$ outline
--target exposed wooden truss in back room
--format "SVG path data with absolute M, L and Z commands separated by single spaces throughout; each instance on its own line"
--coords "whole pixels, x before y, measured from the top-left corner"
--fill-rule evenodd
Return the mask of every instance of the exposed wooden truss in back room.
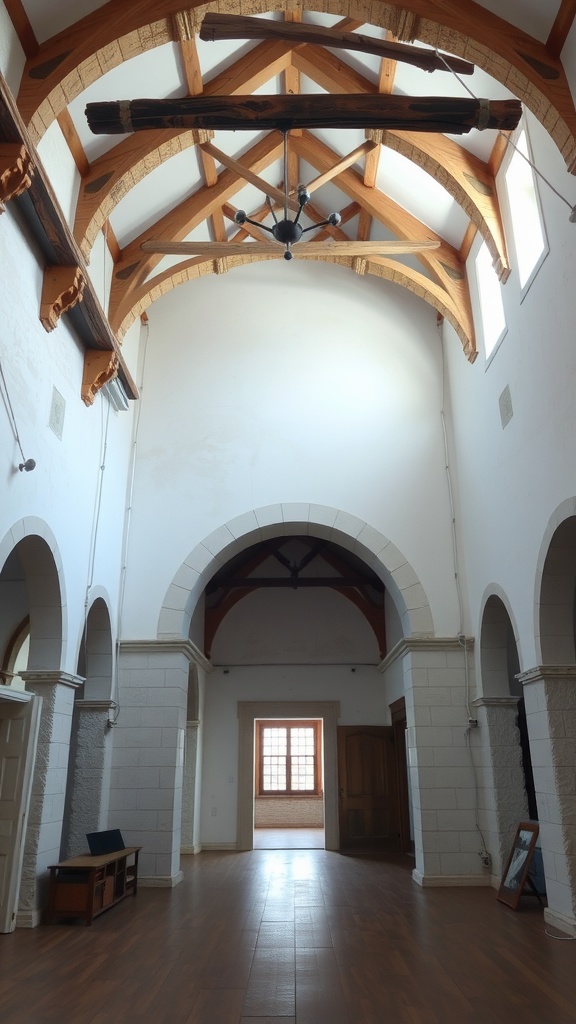
M 384 604 L 385 588 L 379 577 L 360 559 L 331 542 L 303 536 L 294 537 L 286 536 L 252 546 L 231 560 L 214 575 L 206 588 L 204 639 L 204 651 L 209 658 L 215 635 L 226 616 L 238 602 L 259 589 L 331 589 L 352 602 L 366 619 L 375 634 L 381 660 L 386 654 L 386 637 Z
M 39 45 L 20 0 L 5 0 L 27 58 L 17 105 L 26 136 L 21 140 L 32 154 L 52 122 L 57 119 L 81 175 L 72 242 L 86 263 L 99 232 L 104 231 L 114 261 L 108 318 L 112 338 L 99 344 L 116 349 L 128 327 L 157 298 L 183 282 L 271 258 L 261 245 L 251 253 L 250 244 L 270 241 L 260 226 L 272 209 L 282 209 L 284 181 L 270 182 L 270 170 L 281 161 L 282 137 L 277 131 L 262 132 L 239 156 L 227 153 L 210 127 L 155 129 L 125 135 L 115 146 L 89 162 L 68 105 L 103 74 L 165 43 L 175 43 L 188 96 L 210 99 L 240 97 L 276 86 L 280 99 L 316 90 L 359 97 L 393 96 L 398 72 L 393 48 L 414 45 L 447 52 L 482 69 L 507 88 L 545 125 L 572 173 L 576 167 L 576 112 L 559 56 L 576 13 L 576 0 L 563 0 L 544 44 L 477 4 L 462 0 L 421 0 L 369 6 L 373 38 L 392 45 L 379 59 L 377 75 L 371 74 L 344 49 L 334 50 L 333 39 L 301 35 L 314 2 L 280 4 L 274 25 L 289 24 L 298 29 L 293 38 L 262 38 L 249 48 L 242 46 L 210 75 L 203 75 L 197 40 L 205 14 L 261 15 L 265 10 L 259 0 L 241 4 L 223 0 L 201 7 L 184 7 L 176 0 L 113 0 Z M 314 169 L 306 183 L 310 196 L 305 215 L 320 226 L 313 241 L 368 241 L 371 236 L 436 243 L 437 247 L 405 262 L 381 255 L 306 255 L 304 245 L 298 255 L 305 259 L 326 259 L 355 271 L 393 281 L 424 299 L 452 324 L 470 361 L 475 360 L 476 347 L 465 261 L 477 231 L 486 242 L 499 277 L 505 282 L 510 270 L 494 179 L 507 144 L 500 134 L 488 159 L 481 159 L 445 133 L 371 127 L 360 146 L 335 148 L 309 127 L 291 131 L 286 187 L 293 200 L 304 168 Z M 442 185 L 468 218 L 469 226 L 457 247 L 387 195 L 377 174 L 384 147 L 401 154 Z M 115 239 L 111 223 L 123 199 L 157 167 L 194 146 L 202 178 L 187 197 L 125 241 Z M 235 242 L 234 254 L 212 258 L 207 250 L 167 267 L 160 252 L 143 251 L 144 243 L 181 241 L 203 226 L 212 242 Z M 330 3 L 330 12 L 340 18 L 328 32 L 364 39 L 368 28 L 364 7 L 354 0 Z M 325 224 L 322 186 L 337 188 L 345 197 L 339 224 Z M 249 183 L 262 198 L 248 212 L 251 223 L 236 224 L 234 199 Z

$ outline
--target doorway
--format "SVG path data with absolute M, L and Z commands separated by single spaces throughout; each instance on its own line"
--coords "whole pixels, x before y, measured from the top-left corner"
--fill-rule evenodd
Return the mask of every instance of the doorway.
M 336 730 L 340 709 L 339 701 L 268 701 L 246 702 L 240 701 L 238 705 L 239 731 L 239 768 L 238 785 L 237 850 L 250 850 L 254 848 L 254 780 L 256 720 L 261 719 L 285 719 L 320 720 L 322 724 L 324 779 L 324 814 L 325 850 L 339 850 L 338 811 L 338 775 Z
M 318 719 L 257 719 L 255 724 L 254 803 L 254 827 L 253 844 L 255 849 L 297 849 L 324 848 L 324 775 L 322 721 Z

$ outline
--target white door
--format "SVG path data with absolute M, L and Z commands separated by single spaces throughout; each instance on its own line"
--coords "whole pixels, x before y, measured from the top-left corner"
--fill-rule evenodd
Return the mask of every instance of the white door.
M 13 931 L 16 924 L 16 915 L 24 848 L 26 825 L 37 745 L 40 716 L 41 698 L 34 697 L 23 706 L 3 700 L 0 706 L 0 934 Z

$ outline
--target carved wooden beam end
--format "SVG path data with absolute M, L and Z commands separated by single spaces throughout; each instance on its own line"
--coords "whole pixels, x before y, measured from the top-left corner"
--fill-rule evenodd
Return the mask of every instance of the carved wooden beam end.
M 81 395 L 82 400 L 87 407 L 93 405 L 97 393 L 104 385 L 117 376 L 119 365 L 118 356 L 113 352 L 101 350 L 87 350 L 84 359 L 84 368 Z
M 25 192 L 30 186 L 35 167 L 25 146 L 15 142 L 1 142 L 0 147 L 0 213 L 5 211 L 5 203 Z
M 45 269 L 42 292 L 40 311 L 40 319 L 46 331 L 51 332 L 56 326 L 62 314 L 70 310 L 82 299 L 86 281 L 82 270 L 76 266 L 50 266 Z

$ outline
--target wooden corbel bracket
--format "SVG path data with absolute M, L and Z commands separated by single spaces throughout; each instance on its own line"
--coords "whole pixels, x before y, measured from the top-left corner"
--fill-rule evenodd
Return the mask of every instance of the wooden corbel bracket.
M 81 398 L 86 406 L 90 406 L 94 403 L 95 397 L 100 389 L 117 375 L 119 364 L 118 356 L 113 352 L 102 350 L 87 350 L 85 354 L 83 378 L 81 392 Z
M 50 266 L 45 268 L 40 309 L 40 319 L 46 331 L 51 332 L 56 326 L 63 313 L 67 312 L 77 304 L 82 298 L 86 282 L 83 272 L 78 266 Z
M 25 192 L 30 186 L 35 167 L 30 156 L 23 144 L 12 142 L 1 142 L 0 147 L 0 213 L 5 211 L 5 203 Z

